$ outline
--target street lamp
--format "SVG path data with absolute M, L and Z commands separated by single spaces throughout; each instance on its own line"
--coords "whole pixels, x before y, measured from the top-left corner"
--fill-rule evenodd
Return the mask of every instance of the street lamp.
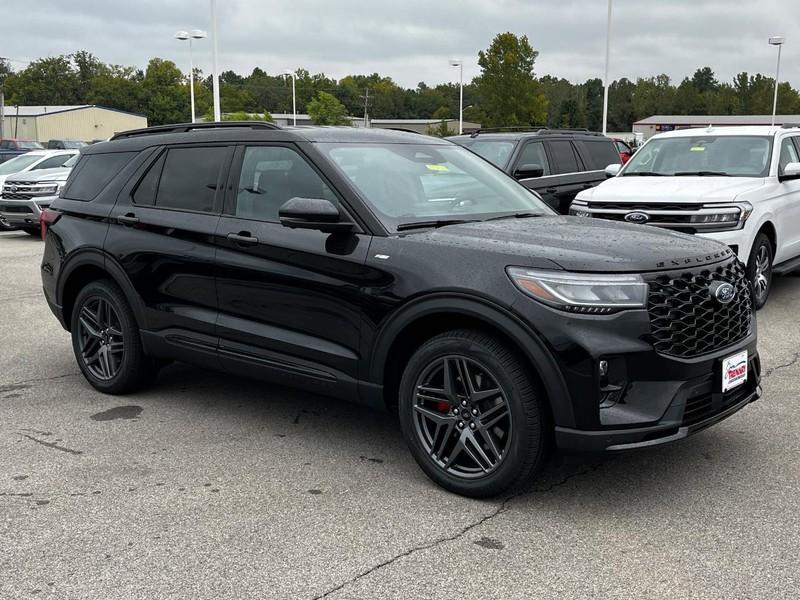
M 219 82 L 217 54 L 218 54 L 216 9 L 216 0 L 210 0 L 210 13 L 212 40 L 212 71 L 213 93 L 213 103 L 214 119 L 216 123 L 221 120 L 220 97 Z
M 184 31 L 179 31 L 175 33 L 174 38 L 183 41 L 189 40 L 190 71 L 190 87 L 191 109 L 191 122 L 195 123 L 195 113 L 194 78 L 193 67 L 192 44 L 192 39 L 203 39 L 208 35 L 204 30 L 194 29 L 190 32 Z
M 772 36 L 768 41 L 770 45 L 778 46 L 777 61 L 773 105 L 771 125 L 775 125 L 778 90 L 781 53 L 781 46 L 784 44 L 785 40 L 784 36 Z
M 292 99 L 293 121 L 293 125 L 296 126 L 297 124 L 296 99 L 296 73 L 288 69 L 284 71 L 286 76 L 291 76 L 292 80 Z
M 607 13 L 607 29 L 605 55 L 605 67 L 603 83 L 604 88 L 603 103 L 602 134 L 606 136 L 607 130 L 608 98 L 609 87 L 609 83 L 608 79 L 609 75 L 609 68 L 610 46 L 611 32 L 612 0 L 608 0 Z
M 448 64 L 453 67 L 459 67 L 460 73 L 460 90 L 459 113 L 459 134 L 463 134 L 463 60 L 459 59 L 451 59 Z

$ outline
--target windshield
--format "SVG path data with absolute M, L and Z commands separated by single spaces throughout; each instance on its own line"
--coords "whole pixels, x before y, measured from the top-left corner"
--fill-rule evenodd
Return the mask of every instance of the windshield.
M 80 154 L 75 154 L 63 164 L 63 168 L 64 167 L 70 168 L 74 166 L 78 160 L 80 156 Z
M 38 161 L 44 158 L 40 155 L 34 155 L 24 154 L 0 164 L 0 175 L 8 175 L 22 171 Z
M 651 140 L 632 156 L 621 174 L 625 176 L 640 175 L 694 175 L 756 177 L 764 177 L 768 175 L 772 142 L 772 137 L 764 136 L 703 135 L 688 137 L 673 137 Z
M 505 214 L 528 213 L 538 215 L 554 214 L 536 195 L 485 161 L 463 148 L 454 145 L 319 143 L 319 147 L 351 181 L 389 229 L 396 229 L 401 225 L 422 221 L 479 220 Z
M 43 149 L 43 145 L 38 142 L 32 141 L 18 141 L 16 146 L 20 149 Z
M 499 140 L 483 140 L 477 139 L 464 142 L 463 145 L 482 157 L 501 168 L 506 168 L 514 148 L 516 142 Z
M 75 140 L 65 140 L 61 143 L 64 149 L 78 149 L 87 146 L 86 142 Z

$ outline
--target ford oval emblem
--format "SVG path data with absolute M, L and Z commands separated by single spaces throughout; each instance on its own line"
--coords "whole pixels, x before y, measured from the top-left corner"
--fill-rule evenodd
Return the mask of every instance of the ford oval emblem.
M 714 298 L 722 305 L 726 305 L 731 303 L 735 299 L 737 292 L 735 287 L 729 283 L 725 282 L 716 282 L 709 287 L 709 291 Z
M 17 187 L 13 186 L 12 185 L 9 189 L 9 191 L 14 192 L 16 192 L 17 191 Z
M 638 211 L 633 212 L 629 212 L 624 216 L 624 220 L 630 223 L 639 224 L 645 224 L 649 221 L 650 217 L 647 213 Z

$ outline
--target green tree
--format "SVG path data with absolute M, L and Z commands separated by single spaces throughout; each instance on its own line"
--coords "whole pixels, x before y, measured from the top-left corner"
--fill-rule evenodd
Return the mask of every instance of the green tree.
M 509 32 L 496 35 L 487 51 L 479 51 L 478 63 L 481 68 L 481 75 L 475 79 L 480 104 L 487 121 L 484 125 L 491 126 L 531 125 L 544 123 L 547 118 L 547 98 L 540 92 L 538 84 L 534 76 L 534 65 L 538 52 L 532 48 L 526 36 L 517 36 Z
M 347 115 L 347 108 L 336 97 L 329 93 L 320 90 L 315 98 L 311 100 L 308 104 L 307 110 L 312 122 L 316 125 L 349 125 L 350 121 Z
M 149 124 L 153 125 L 186 122 L 190 120 L 190 101 L 188 91 L 188 86 L 184 85 L 182 73 L 172 61 L 156 58 L 152 58 L 149 63 L 142 80 L 143 107 L 148 118 Z

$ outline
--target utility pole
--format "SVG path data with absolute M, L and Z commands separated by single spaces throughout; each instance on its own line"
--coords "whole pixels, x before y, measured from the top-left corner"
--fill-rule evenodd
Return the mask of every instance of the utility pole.
M 367 128 L 369 123 L 368 118 L 368 112 L 369 90 L 368 86 L 365 90 L 365 95 L 361 96 L 365 99 L 364 110 L 364 127 Z
M 602 132 L 605 136 L 607 132 L 608 96 L 609 86 L 609 66 L 610 46 L 611 34 L 612 0 L 608 0 L 607 17 L 607 30 L 605 54 L 605 70 L 603 82 L 604 89 L 603 102 Z
M 216 0 L 210 0 L 211 23 L 212 37 L 212 71 L 213 93 L 213 104 L 214 120 L 217 122 L 221 121 L 220 97 L 218 67 L 217 56 L 218 52 L 217 33 Z
M 0 89 L 0 139 L 4 138 L 4 111 L 5 107 L 4 90 L 1 86 Z

